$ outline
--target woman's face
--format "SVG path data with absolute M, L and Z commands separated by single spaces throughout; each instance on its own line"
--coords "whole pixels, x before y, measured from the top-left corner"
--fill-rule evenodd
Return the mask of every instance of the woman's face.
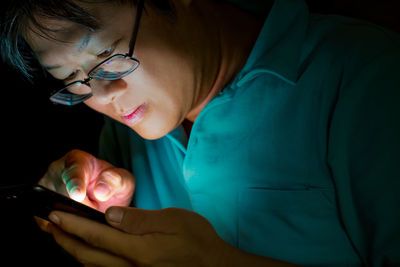
M 149 7 L 146 7 L 141 20 L 134 55 L 140 62 L 140 66 L 131 74 L 119 80 L 111 81 L 91 81 L 93 97 L 84 102 L 87 106 L 116 120 L 130 127 L 145 139 L 158 139 L 177 127 L 194 107 L 199 100 L 201 93 L 199 88 L 203 85 L 200 77 L 203 69 L 200 65 L 201 61 L 194 53 L 196 41 L 186 37 L 187 27 L 189 16 L 179 16 L 175 22 Z M 98 31 L 91 33 L 83 27 L 68 21 L 41 18 L 43 22 L 57 30 L 53 33 L 55 38 L 63 42 L 43 38 L 32 32 L 26 36 L 27 41 L 37 56 L 40 62 L 48 71 L 54 77 L 69 83 L 76 80 L 84 80 L 91 69 L 106 58 L 117 53 L 124 54 L 128 52 L 137 8 L 130 5 L 104 3 L 87 5 L 88 9 L 99 19 L 102 25 Z M 185 6 L 177 6 L 178 14 Z

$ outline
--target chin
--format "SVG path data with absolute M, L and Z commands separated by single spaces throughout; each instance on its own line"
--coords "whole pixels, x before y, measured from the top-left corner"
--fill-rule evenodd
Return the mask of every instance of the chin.
M 142 123 L 144 124 L 134 126 L 130 128 L 133 130 L 139 135 L 143 138 L 149 140 L 154 140 L 159 139 L 163 137 L 176 128 L 177 127 L 168 127 L 168 125 L 162 125 L 155 123 Z
M 142 137 L 143 139 L 150 140 L 155 140 L 159 139 L 163 137 L 167 134 L 169 133 L 164 134 L 156 133 L 144 133 L 136 131 L 136 133 Z

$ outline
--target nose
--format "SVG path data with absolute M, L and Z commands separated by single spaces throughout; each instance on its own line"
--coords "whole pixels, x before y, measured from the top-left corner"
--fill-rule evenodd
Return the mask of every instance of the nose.
M 127 89 L 127 82 L 122 79 L 117 79 L 119 80 L 108 81 L 96 80 L 92 80 L 90 83 L 92 90 L 93 95 L 92 97 L 96 99 L 96 101 L 102 104 L 108 104 L 113 102 L 117 99 L 122 95 L 124 94 Z

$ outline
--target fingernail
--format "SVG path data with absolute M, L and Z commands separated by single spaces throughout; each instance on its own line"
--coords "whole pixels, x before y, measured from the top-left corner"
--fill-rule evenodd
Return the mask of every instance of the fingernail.
M 79 202 L 83 201 L 82 193 L 80 188 L 79 186 L 75 186 L 73 187 L 69 190 L 69 194 L 71 198 Z
M 57 225 L 61 224 L 60 223 L 60 218 L 56 215 L 53 213 L 52 212 L 49 216 L 50 221 Z
M 120 208 L 109 208 L 106 213 L 109 220 L 115 223 L 120 223 L 122 220 L 124 213 L 122 209 Z
M 111 189 L 109 185 L 105 183 L 101 182 L 99 182 L 95 187 L 95 192 L 96 198 L 98 198 L 100 200 L 104 200 L 108 197 L 111 192 Z

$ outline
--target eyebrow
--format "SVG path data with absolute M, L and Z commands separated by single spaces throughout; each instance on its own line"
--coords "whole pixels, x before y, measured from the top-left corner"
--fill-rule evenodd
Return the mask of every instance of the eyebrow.
M 80 42 L 78 46 L 77 52 L 82 52 L 88 45 L 92 37 L 92 33 L 93 32 L 89 31 Z
M 83 51 L 88 45 L 92 37 L 92 33 L 94 32 L 89 31 L 82 39 L 78 44 L 77 47 L 76 51 L 79 53 Z M 49 71 L 52 70 L 60 68 L 61 66 L 58 65 L 52 66 L 43 65 L 44 68 Z
M 52 70 L 60 68 L 62 66 L 55 65 L 57 66 L 51 66 L 43 65 L 44 68 L 49 71 Z

